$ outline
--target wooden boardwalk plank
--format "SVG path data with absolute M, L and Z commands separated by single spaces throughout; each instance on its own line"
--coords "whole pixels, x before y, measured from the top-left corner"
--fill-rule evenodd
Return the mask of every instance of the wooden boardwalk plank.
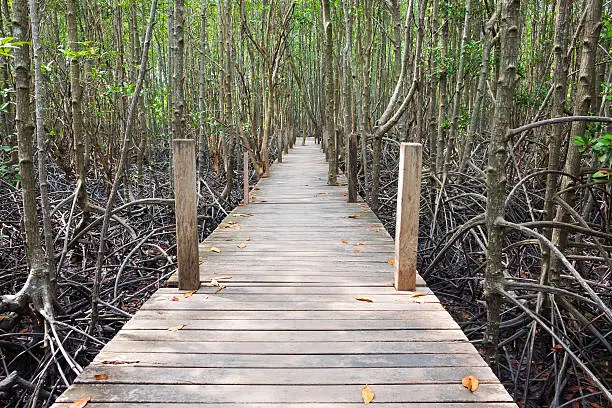
M 271 177 L 260 182 L 251 193 L 251 204 L 236 208 L 199 247 L 201 288 L 193 295 L 176 289 L 176 276 L 153 295 L 57 401 L 55 408 L 66 408 L 74 399 L 90 397 L 89 408 L 149 407 L 156 408 L 346 408 L 361 405 L 361 388 L 367 383 L 376 394 L 374 403 L 387 408 L 515 408 L 512 399 L 425 282 L 418 276 L 416 292 L 397 292 L 393 287 L 394 242 L 372 211 L 363 203 L 346 203 L 346 186 L 327 186 L 327 166 L 318 146 L 312 144 L 292 150 L 282 165 L 273 165 Z M 461 385 L 462 377 L 475 374 L 482 383 L 474 394 Z M 96 380 L 95 374 L 107 373 L 107 380 Z M 179 331 L 167 330 L 181 324 Z M 225 286 L 219 293 L 217 283 Z

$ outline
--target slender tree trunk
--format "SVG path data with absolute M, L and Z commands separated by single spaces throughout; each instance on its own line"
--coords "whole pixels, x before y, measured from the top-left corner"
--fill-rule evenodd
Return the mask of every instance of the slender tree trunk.
M 70 85 L 73 141 L 74 147 L 74 157 L 75 169 L 77 177 L 77 204 L 83 212 L 83 219 L 77 231 L 86 224 L 88 217 L 88 203 L 85 158 L 85 140 L 86 136 L 84 132 L 82 105 L 82 88 L 80 78 L 80 63 L 78 55 L 79 50 L 78 27 L 78 22 L 77 18 L 78 6 L 76 0 L 67 0 L 67 20 L 69 47 L 71 53 L 70 62 Z
M 567 52 L 571 3 L 565 0 L 558 0 L 556 5 L 557 11 L 555 27 L 553 79 L 553 95 L 551 117 L 560 117 L 565 116 L 567 102 L 568 70 L 568 61 Z M 548 152 L 549 156 L 548 165 L 548 170 L 555 171 L 560 169 L 560 156 L 565 125 L 559 124 L 552 127 Z M 543 208 L 543 220 L 548 221 L 553 219 L 554 196 L 557 191 L 559 176 L 551 173 L 547 175 L 545 196 Z M 549 279 L 550 258 L 550 250 L 547 245 L 542 245 L 542 271 L 543 283 Z M 547 228 L 542 233 L 550 240 L 553 232 Z
M 34 168 L 34 142 L 33 138 L 34 128 L 31 118 L 30 93 L 30 51 L 28 33 L 28 2 L 24 0 L 13 0 L 12 35 L 21 45 L 14 49 L 15 109 L 16 114 L 15 122 L 18 144 L 19 167 L 21 180 L 26 243 L 25 243 L 29 272 L 27 280 L 22 288 L 17 294 L 0 296 L 0 312 L 11 311 L 23 314 L 31 313 L 32 309 L 53 319 L 53 302 L 55 298 L 52 290 L 51 279 L 46 263 L 39 230 L 39 223 L 37 215 L 36 184 L 36 176 Z M 38 21 L 36 13 L 33 21 Z
M 459 60 L 456 78 L 456 85 L 453 97 L 453 101 L 451 117 L 450 131 L 448 140 L 446 145 L 445 162 L 448 163 L 451 157 L 453 149 L 455 149 L 457 143 L 458 131 L 460 116 L 460 110 L 462 95 L 462 91 L 464 83 L 466 44 L 468 40 L 470 16 L 472 0 L 467 0 L 461 39 Z
M 459 167 L 459 172 L 462 173 L 466 171 L 471 157 L 473 140 L 480 127 L 484 99 L 485 99 L 487 87 L 487 80 L 489 75 L 490 61 L 490 52 L 493 45 L 491 35 L 491 29 L 494 23 L 497 19 L 497 15 L 495 12 L 485 27 L 485 31 L 481 36 L 482 48 L 482 54 L 479 77 L 471 114 L 470 123 L 463 148 L 462 154 Z
M 334 73 L 333 62 L 333 42 L 330 4 L 330 0 L 322 0 L 323 26 L 325 41 L 325 82 L 326 86 L 325 97 L 325 112 L 326 132 L 328 136 L 329 165 L 328 180 L 328 185 L 333 185 L 337 184 L 338 161 L 337 141 L 335 135 L 335 116 L 334 97 L 335 93 L 333 71 Z
M 173 130 L 173 139 L 185 139 L 185 105 L 184 82 L 184 12 L 185 14 L 184 0 L 174 0 L 173 35 L 172 47 L 173 75 L 172 85 L 173 93 L 173 118 L 172 122 Z
M 345 143 L 345 163 L 348 185 L 348 202 L 356 202 L 357 198 L 357 163 L 353 162 L 351 155 L 351 148 L 357 146 L 352 146 L 351 139 L 356 130 L 353 112 L 354 111 L 353 102 L 352 82 L 353 72 L 351 65 L 352 55 L 352 20 L 350 7 L 347 0 L 342 0 L 342 5 L 345 24 L 345 46 L 342 51 L 343 73 L 342 79 L 343 99 L 343 123 Z
M 503 300 L 500 290 L 503 290 L 504 270 L 503 262 L 504 234 L 503 227 L 498 225 L 496 221 L 504 219 L 506 190 L 507 132 L 510 126 L 509 122 L 514 103 L 514 93 L 518 78 L 517 70 L 519 55 L 521 18 L 520 5 L 520 0 L 503 0 L 501 15 L 501 54 L 500 67 L 491 138 L 489 144 L 488 154 L 486 223 L 488 232 L 488 244 L 486 256 L 486 273 L 485 278 L 487 313 L 487 325 L 483 341 L 489 363 L 496 370 L 498 363 L 498 354 L 500 318 Z
M 50 215 L 51 211 L 49 199 L 47 168 L 47 141 L 44 124 L 43 78 L 41 56 L 41 47 L 39 34 L 40 20 L 37 0 L 29 0 L 28 3 L 30 14 L 30 23 L 31 27 L 34 69 L 34 92 L 36 133 L 37 147 L 39 184 L 41 199 L 41 211 L 43 222 L 43 229 L 46 253 L 47 273 L 53 299 L 55 298 L 56 280 L 56 267 L 54 245 L 54 238 Z
M 202 8 L 200 34 L 200 56 L 199 79 L 199 89 L 198 106 L 199 110 L 198 149 L 198 178 L 205 176 L 209 166 L 208 159 L 208 138 L 206 132 L 206 103 L 207 67 L 206 61 L 208 37 L 207 28 L 207 18 L 208 0 L 202 0 Z
M 603 0 L 588 0 L 585 5 L 588 9 L 583 30 L 582 51 L 578 82 L 576 90 L 574 106 L 574 115 L 588 115 L 591 111 L 594 91 L 595 71 L 595 64 L 597 53 L 597 46 L 602 25 L 602 10 Z M 576 137 L 582 137 L 586 129 L 586 121 L 572 122 L 569 142 L 568 153 L 563 172 L 579 177 L 580 173 L 581 161 L 581 154 L 573 141 Z M 566 192 L 560 197 L 572 208 L 576 201 L 576 189 L 568 189 L 573 182 L 571 178 L 563 176 L 560 189 Z M 553 242 L 563 252 L 567 246 L 568 231 L 564 229 L 553 229 Z M 553 258 L 551 264 L 550 279 L 554 281 L 559 279 L 562 267 L 557 258 Z M 554 221 L 565 222 L 569 221 L 569 212 L 562 206 L 558 206 Z
M 100 288 L 102 275 L 102 271 L 106 250 L 106 240 L 114 207 L 114 203 L 120 184 L 124 168 L 126 164 L 129 149 L 132 139 L 132 127 L 138 104 L 138 101 L 147 70 L 148 56 L 156 12 L 157 0 L 152 0 L 147 28 L 143 44 L 143 51 L 141 56 L 140 69 L 131 102 L 129 107 L 118 166 L 108 199 L 106 208 L 103 219 L 96 261 L 96 265 L 92 290 L 91 317 L 89 328 L 91 334 L 98 324 L 99 314 Z
M 439 66 L 439 80 L 438 85 L 439 95 L 438 116 L 437 123 L 438 127 L 437 138 L 437 145 L 436 149 L 437 153 L 436 162 L 436 174 L 440 176 L 444 171 L 445 166 L 446 152 L 448 148 L 446 137 L 446 130 L 448 126 L 448 122 L 446 120 L 448 107 L 447 81 L 448 69 L 446 65 Z M 444 18 L 440 30 L 440 49 L 442 60 L 442 64 L 447 64 L 447 47 L 448 25 L 448 21 Z
M 224 40 L 225 62 L 224 101 L 225 99 L 224 114 L 227 140 L 225 144 L 225 162 L 226 184 L 220 198 L 227 199 L 229 196 L 233 187 L 235 160 L 235 156 L 234 152 L 235 146 L 236 131 L 234 125 L 233 92 L 234 51 L 233 50 L 231 9 L 229 0 L 224 0 L 223 13 L 223 32 Z

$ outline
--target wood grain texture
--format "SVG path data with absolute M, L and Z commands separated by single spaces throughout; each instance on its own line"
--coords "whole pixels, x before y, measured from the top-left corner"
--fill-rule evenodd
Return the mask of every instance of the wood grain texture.
M 178 281 L 179 288 L 187 290 L 193 290 L 199 287 L 198 235 L 197 230 L 196 164 L 195 141 L 191 139 L 173 140 L 173 163 L 177 245 Z
M 373 402 L 382 408 L 516 408 L 507 392 L 421 277 L 415 274 L 416 292 L 394 289 L 394 242 L 372 211 L 362 202 L 348 203 L 346 186 L 327 186 L 327 166 L 318 146 L 310 143 L 290 151 L 282 165 L 272 165 L 271 176 L 250 189 L 250 204 L 236 208 L 198 248 L 203 262 L 197 275 L 201 287 L 194 295 L 178 288 L 175 276 L 166 287 L 158 290 L 63 394 L 54 408 L 65 408 L 76 399 L 91 396 L 90 408 L 180 408 L 345 408 L 362 406 L 361 389 L 367 383 L 376 395 Z M 461 385 L 462 377 L 475 374 L 482 383 L 474 394 Z M 93 375 L 107 373 L 107 381 L 97 381 Z M 184 325 L 180 331 L 167 331 L 176 325 Z M 211 252 L 212 245 L 220 249 L 220 253 Z
M 396 221 L 395 258 L 394 282 L 396 290 L 415 290 L 416 285 L 419 214 L 419 209 L 422 156 L 422 145 L 417 143 L 402 143 L 400 147 L 400 159 L 397 204 Z

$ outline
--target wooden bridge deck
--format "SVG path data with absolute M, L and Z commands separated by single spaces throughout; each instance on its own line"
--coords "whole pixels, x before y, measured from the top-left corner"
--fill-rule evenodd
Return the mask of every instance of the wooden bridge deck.
M 239 407 L 340 408 L 362 405 L 361 389 L 367 384 L 375 393 L 374 403 L 387 408 L 409 407 L 498 408 L 516 407 L 504 388 L 419 276 L 417 291 L 428 295 L 414 297 L 412 292 L 397 292 L 393 287 L 393 267 L 387 260 L 393 257 L 393 241 L 371 210 L 363 203 L 347 204 L 344 187 L 326 186 L 327 166 L 318 146 L 311 144 L 293 149 L 283 164 L 273 166 L 271 178 L 261 181 L 253 192 L 254 202 L 233 211 L 202 245 L 201 289 L 191 296 L 171 287 L 158 290 L 77 379 L 75 384 L 60 397 L 55 407 L 67 407 L 76 399 L 91 397 L 88 407 Z M 461 385 L 461 379 L 469 374 L 479 378 L 481 385 L 474 394 Z M 225 288 L 210 286 L 213 279 Z M 372 303 L 355 299 L 370 298 Z

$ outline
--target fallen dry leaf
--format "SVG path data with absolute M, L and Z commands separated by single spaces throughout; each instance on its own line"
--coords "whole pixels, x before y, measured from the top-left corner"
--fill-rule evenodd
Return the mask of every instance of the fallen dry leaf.
M 246 214 L 238 213 L 232 214 L 233 217 L 242 218 L 244 218 L 252 216 L 253 214 L 250 213 Z
M 245 243 L 241 243 L 236 246 L 241 249 L 246 247 L 246 244 Z
M 345 244 L 348 244 L 348 241 L 344 239 L 342 239 L 341 242 Z
M 221 276 L 223 277 L 219 277 L 215 278 L 218 280 L 216 281 L 223 280 L 227 280 L 232 279 L 232 276 Z
M 462 380 L 462 385 L 467 388 L 472 392 L 474 392 L 478 389 L 479 385 L 479 381 L 477 377 L 470 375 L 471 376 L 464 377 Z
M 176 296 L 172 296 L 174 297 L 170 298 L 171 301 L 179 301 L 179 298 Z
M 352 251 L 355 253 L 360 253 L 361 251 L 361 249 L 356 249 Z
M 211 286 L 218 286 L 216 287 L 220 286 L 220 285 L 217 280 L 213 278 L 212 280 L 211 278 L 210 285 Z
M 0 315 L 0 322 L 6 318 L 8 316 L 4 315 Z
M 358 213 L 354 213 L 356 214 L 349 215 L 348 218 L 352 218 L 353 219 L 358 218 L 362 216 L 362 214 Z
M 180 324 L 166 329 L 171 332 L 175 332 L 180 330 L 186 326 L 184 324 Z
M 362 387 L 362 397 L 364 404 L 368 404 L 374 399 L 375 395 L 375 393 L 371 390 L 367 384 L 366 385 L 363 389 Z
M 390 258 L 387 260 L 387 262 L 388 264 L 393 265 L 395 264 L 395 260 Z
M 372 299 L 364 297 L 355 297 L 356 300 L 366 302 L 372 303 L 373 301 Z
M 552 348 L 552 350 L 559 350 L 563 348 L 564 347 L 560 345 L 562 344 L 555 344 Z
M 220 285 L 219 286 L 215 292 L 215 294 L 219 293 L 219 292 L 225 288 L 226 288 L 226 286 Z
M 108 374 L 107 372 L 103 372 L 103 373 L 94 375 L 94 379 L 98 381 L 104 381 L 108 379 Z
M 428 294 L 419 292 L 415 292 L 410 296 L 412 297 L 416 297 L 414 298 L 421 297 L 428 296 L 426 295 Z
M 193 294 L 197 293 L 197 290 L 193 290 L 189 291 L 183 294 L 184 298 L 188 298 L 192 296 L 193 296 Z
M 200 258 L 199 261 L 199 265 L 202 265 L 205 261 L 204 260 Z
M 105 360 L 101 362 L 101 364 L 108 365 L 120 365 L 131 364 L 135 364 L 141 362 L 138 360 L 129 361 L 117 360 Z
M 213 252 L 217 253 L 221 253 L 221 250 L 218 248 L 214 246 L 210 248 L 210 251 Z
M 246 242 L 247 240 L 247 242 L 251 240 L 251 238 L 250 237 L 246 237 L 245 240 Z
M 362 246 L 366 244 L 363 242 L 358 242 L 353 245 L 358 246 Z
M 86 406 L 91 399 L 91 397 L 86 397 L 74 401 L 74 402 L 69 405 L 69 408 L 82 408 Z

